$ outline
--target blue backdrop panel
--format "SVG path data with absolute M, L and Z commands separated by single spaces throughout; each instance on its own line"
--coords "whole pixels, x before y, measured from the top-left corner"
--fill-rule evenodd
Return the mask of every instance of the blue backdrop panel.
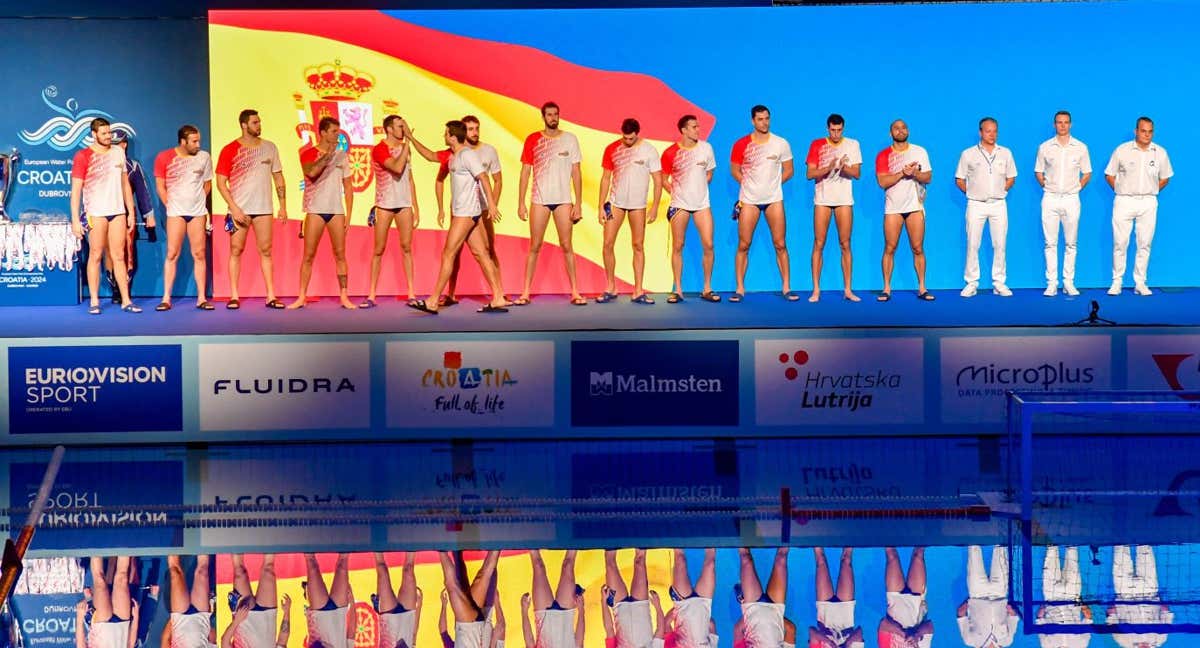
M 0 19 L 0 59 L 6 63 L 6 100 L 0 104 L 0 150 L 19 149 L 23 159 L 18 165 L 8 209 L 14 214 L 29 211 L 68 215 L 71 161 L 90 133 L 88 126 L 93 117 L 102 116 L 134 133 L 128 154 L 152 176 L 153 156 L 159 151 L 175 145 L 177 128 L 186 122 L 200 126 L 206 138 L 209 120 L 207 46 L 206 25 L 202 20 L 128 20 Z M 154 294 L 162 292 L 161 271 L 166 236 L 151 244 L 143 233 L 137 245 L 138 268 L 133 287 L 135 294 Z M 175 291 L 193 293 L 190 256 L 182 254 Z M 44 284 L 57 295 L 68 285 L 72 293 L 54 301 L 74 301 L 73 282 L 54 281 Z M 163 216 L 155 198 L 156 216 Z M 153 195 L 153 177 L 147 177 Z M 36 300 L 31 294 L 25 304 Z

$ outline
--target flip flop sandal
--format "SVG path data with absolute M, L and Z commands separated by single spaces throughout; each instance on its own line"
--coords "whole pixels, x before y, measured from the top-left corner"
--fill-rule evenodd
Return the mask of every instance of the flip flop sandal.
M 211 311 L 215 309 L 214 305 L 211 302 L 205 301 L 197 305 L 196 307 L 198 310 Z
M 498 306 L 493 306 L 490 304 L 488 304 L 477 310 L 478 313 L 506 313 L 510 311 L 507 308 Z
M 433 315 L 437 315 L 439 311 L 429 308 L 425 300 L 416 300 L 406 305 L 411 308 Z
M 227 310 L 236 310 L 240 309 L 240 303 L 239 299 L 230 299 L 225 306 Z
M 286 305 L 277 299 L 273 299 L 265 303 L 265 307 L 271 309 L 285 309 Z
M 876 302 L 886 302 L 890 301 L 891 297 L 890 292 L 885 292 L 879 294 L 876 298 Z
M 734 303 L 739 303 L 743 301 L 746 296 L 742 293 L 734 292 L 729 298 L 729 302 Z
M 682 296 L 678 293 L 671 293 L 667 299 L 667 303 L 675 304 L 684 301 Z
M 172 309 L 172 304 L 168 302 L 162 302 L 155 307 L 155 311 L 163 312 L 168 311 Z
M 646 305 L 652 305 L 655 303 L 654 299 L 647 294 L 643 294 L 631 299 L 631 303 Z
M 710 292 L 705 292 L 700 295 L 701 299 L 705 301 L 716 303 L 721 301 L 721 297 L 713 292 L 709 291 Z

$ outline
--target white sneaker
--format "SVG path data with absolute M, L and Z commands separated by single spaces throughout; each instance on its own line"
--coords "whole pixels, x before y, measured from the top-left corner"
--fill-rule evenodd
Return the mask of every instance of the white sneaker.
M 1064 283 L 1063 289 L 1065 294 L 1069 296 L 1076 296 L 1080 295 L 1080 291 L 1071 283 Z
M 1119 295 L 1122 289 L 1121 283 L 1113 282 L 1107 292 L 1107 294 L 1111 296 L 1115 296 Z
M 973 284 L 967 284 L 960 292 L 960 297 L 968 298 L 973 297 L 977 294 L 977 287 Z
M 1154 293 L 1144 284 L 1139 284 L 1135 286 L 1135 293 L 1140 296 L 1149 296 Z
M 1050 285 L 1044 290 L 1043 295 L 1047 297 L 1055 297 L 1057 294 L 1057 290 L 1056 286 Z
M 993 294 L 998 295 L 1004 297 L 1011 297 L 1013 293 L 1006 285 L 1002 284 L 996 284 L 993 288 Z

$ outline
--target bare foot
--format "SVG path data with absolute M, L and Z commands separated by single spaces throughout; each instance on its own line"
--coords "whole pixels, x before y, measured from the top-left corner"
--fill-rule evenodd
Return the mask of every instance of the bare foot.
M 861 300 L 857 295 L 850 291 L 846 291 L 844 294 L 844 298 L 849 301 L 854 302 L 860 302 Z
M 359 308 L 358 306 L 349 300 L 348 296 L 340 296 L 340 303 L 342 308 L 351 310 Z
M 302 296 L 291 303 L 286 308 L 290 310 L 299 309 L 304 307 L 306 302 L 306 298 Z
M 818 302 L 820 298 L 820 290 L 814 290 L 810 297 L 808 298 L 808 302 L 813 303 Z

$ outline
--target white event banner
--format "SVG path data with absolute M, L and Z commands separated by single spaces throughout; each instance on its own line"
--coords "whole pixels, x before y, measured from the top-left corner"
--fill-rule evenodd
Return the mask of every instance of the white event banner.
M 868 338 L 858 339 L 804 338 L 755 341 L 755 375 L 756 421 L 758 425 L 811 425 L 914 424 L 924 423 L 923 339 L 919 337 L 902 338 Z
M 1112 389 L 1111 337 L 1107 335 L 1079 335 L 1045 336 L 1014 335 L 982 337 L 945 337 L 940 342 L 941 368 L 941 416 L 944 423 L 995 423 L 1006 421 L 1007 391 L 1088 391 Z
M 428 427 L 548 427 L 554 424 L 555 402 L 554 344 L 548 341 L 440 342 L 388 342 L 386 351 L 387 425 L 392 428 Z
M 347 429 L 370 427 L 370 345 L 366 342 L 314 342 L 305 343 L 202 344 L 198 346 L 200 428 L 205 431 Z

